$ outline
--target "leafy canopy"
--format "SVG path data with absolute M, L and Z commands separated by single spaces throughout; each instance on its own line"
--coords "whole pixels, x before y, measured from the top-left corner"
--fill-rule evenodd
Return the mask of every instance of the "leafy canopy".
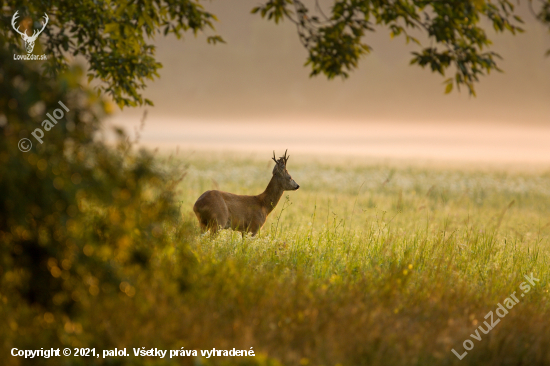
M 388 28 L 392 37 L 403 35 L 407 43 L 412 42 L 422 47 L 419 52 L 414 52 L 410 63 L 424 67 L 429 66 L 433 72 L 437 72 L 444 76 L 448 69 L 454 70 L 454 77 L 446 79 L 446 93 L 451 92 L 453 86 L 466 86 L 471 94 L 475 95 L 474 83 L 479 80 L 479 76 L 494 70 L 500 71 L 495 59 L 502 58 L 496 53 L 488 50 L 491 43 L 482 24 L 490 23 L 496 32 L 524 32 L 519 25 L 524 22 L 515 12 L 515 5 L 509 0 L 398 0 L 394 1 L 376 0 L 335 0 L 328 11 L 324 11 L 317 0 L 315 0 L 313 12 L 302 0 L 270 0 L 264 4 L 253 9 L 251 13 L 259 13 L 263 17 L 277 22 L 287 19 L 295 24 L 300 41 L 309 53 L 306 64 L 311 66 L 311 75 L 324 74 L 330 79 L 339 76 L 346 78 L 351 70 L 356 68 L 361 57 L 371 51 L 371 47 L 365 43 L 365 33 L 375 31 L 375 26 Z M 529 5 L 535 17 L 550 27 L 550 0 L 529 0 Z M 423 48 L 418 38 L 411 34 L 421 34 L 430 41 L 430 46 Z
M 414 52 L 411 62 L 444 75 L 449 70 L 455 75 L 445 80 L 447 94 L 455 87 L 465 86 L 475 96 L 475 84 L 481 75 L 488 74 L 492 70 L 500 71 L 496 61 L 501 57 L 489 49 L 491 42 L 484 28 L 489 23 L 498 32 L 518 33 L 523 31 L 514 3 L 508 0 L 336 0 L 322 7 L 318 1 L 286 0 L 266 0 L 251 11 L 277 23 L 286 18 L 296 25 L 299 39 L 309 53 L 306 64 L 311 67 L 311 76 L 323 74 L 330 79 L 338 76 L 346 78 L 358 65 L 358 60 L 372 50 L 365 40 L 366 33 L 381 27 L 388 28 L 391 37 L 404 36 L 406 41 L 418 44 L 420 49 Z M 4 24 L 10 24 L 10 19 L 17 9 L 22 16 L 20 20 L 30 25 L 34 21 L 35 28 L 40 26 L 39 15 L 46 12 L 51 20 L 38 41 L 43 43 L 43 52 L 48 54 L 48 61 L 44 63 L 44 74 L 54 76 L 65 69 L 73 56 L 83 56 L 88 62 L 88 81 L 99 80 L 98 92 L 104 92 L 114 99 L 120 107 L 153 104 L 150 100 L 142 97 L 141 92 L 145 87 L 145 81 L 159 76 L 157 72 L 162 66 L 155 58 L 155 47 L 152 42 L 157 34 L 174 34 L 180 39 L 186 30 L 195 34 L 214 31 L 215 15 L 205 10 L 199 0 L 124 0 L 113 2 L 104 0 L 73 2 L 55 0 L 45 3 L 39 1 L 3 0 L 1 14 Z M 550 27 L 550 0 L 523 0 L 528 2 L 533 15 L 544 24 Z M 9 27 L 3 27 L 0 32 L 9 42 L 14 51 L 18 50 L 19 35 Z M 220 35 L 208 35 L 206 41 L 213 44 L 224 41 Z M 420 39 L 427 39 L 430 46 L 422 46 Z
M 83 345 L 100 348 L 113 347 L 113 341 L 109 319 L 112 310 L 97 309 L 134 307 L 136 316 L 150 317 L 159 302 L 158 298 L 177 298 L 188 287 L 194 259 L 187 244 L 191 227 L 181 223 L 176 187 L 180 179 L 175 173 L 162 167 L 153 155 L 144 150 L 136 152 L 127 136 L 119 130 L 117 146 L 106 143 L 101 136 L 103 118 L 108 114 L 109 103 L 78 83 L 83 73 L 78 67 L 71 67 L 55 79 L 47 80 L 36 70 L 36 63 L 17 61 L 6 49 L 5 40 L 0 36 L 0 176 L 0 236 L 0 314 L 10 322 L 0 333 L 0 344 L 25 349 L 37 344 L 44 348 Z M 48 114 L 59 108 L 59 100 L 70 110 L 48 131 L 44 125 Z M 22 137 L 30 139 L 33 145 L 29 152 L 20 151 L 18 144 Z M 30 135 L 37 127 L 45 130 L 42 145 Z M 19 363 L 15 358 L 6 364 Z
M 159 77 L 157 70 L 163 66 L 155 58 L 155 46 L 150 43 L 158 33 L 175 35 L 180 39 L 185 31 L 192 31 L 195 35 L 199 32 L 213 28 L 214 15 L 204 10 L 198 0 L 149 0 L 91 1 L 87 0 L 75 2 L 71 1 L 54 0 L 49 2 L 35 1 L 6 0 L 2 2 L 4 24 L 11 24 L 11 17 L 18 9 L 23 22 L 32 19 L 38 27 L 40 23 L 40 15 L 47 13 L 50 20 L 42 35 L 37 40 L 44 43 L 43 52 L 48 55 L 48 61 L 43 65 L 46 76 L 54 77 L 61 71 L 66 70 L 71 56 L 83 56 L 88 62 L 88 83 L 95 79 L 102 82 L 98 87 L 98 91 L 107 93 L 121 106 L 153 105 L 151 101 L 142 97 L 140 91 L 145 88 L 145 80 Z M 0 31 L 8 40 L 14 52 L 20 52 L 18 45 L 21 37 L 9 27 L 3 27 Z M 207 38 L 209 43 L 224 42 L 220 36 L 212 35 Z

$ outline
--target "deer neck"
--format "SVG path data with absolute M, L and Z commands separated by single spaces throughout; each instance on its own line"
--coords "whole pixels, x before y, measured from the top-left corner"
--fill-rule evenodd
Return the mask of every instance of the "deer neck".
M 275 176 L 273 176 L 264 192 L 259 195 L 268 214 L 273 210 L 278 203 L 284 192 L 283 186 L 279 185 Z

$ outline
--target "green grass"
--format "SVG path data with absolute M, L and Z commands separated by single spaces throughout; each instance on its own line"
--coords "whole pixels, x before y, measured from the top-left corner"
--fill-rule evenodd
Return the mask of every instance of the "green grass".
M 187 174 L 181 185 L 181 210 L 185 223 L 193 228 L 191 247 L 199 262 L 194 285 L 184 301 L 188 320 L 181 320 L 194 330 L 183 336 L 190 348 L 227 347 L 250 347 L 284 364 L 347 365 L 479 365 L 530 365 L 550 363 L 550 331 L 545 325 L 550 311 L 548 302 L 550 211 L 550 175 L 546 173 L 510 173 L 486 170 L 468 170 L 347 163 L 290 160 L 288 170 L 301 187 L 299 191 L 286 193 L 257 238 L 241 238 L 241 234 L 226 229 L 215 237 L 199 236 L 197 224 L 191 209 L 196 198 L 205 190 L 218 189 L 239 194 L 259 194 L 270 180 L 272 165 L 267 159 L 227 157 L 200 155 L 187 157 Z M 532 274 L 540 280 L 489 334 L 482 334 L 481 342 L 469 337 L 484 320 L 484 316 L 515 291 L 518 297 L 525 274 Z M 451 351 L 464 352 L 462 342 L 467 339 L 474 341 L 474 347 L 461 362 Z

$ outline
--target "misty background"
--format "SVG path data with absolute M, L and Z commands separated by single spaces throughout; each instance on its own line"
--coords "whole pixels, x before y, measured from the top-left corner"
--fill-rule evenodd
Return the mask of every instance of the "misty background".
M 273 149 L 284 149 L 310 155 L 325 153 L 347 156 L 441 161 L 490 162 L 545 165 L 550 164 L 550 58 L 543 56 L 550 47 L 550 34 L 534 18 L 523 3 L 519 11 L 525 22 L 523 35 L 495 34 L 490 26 L 484 28 L 494 43 L 492 50 L 504 57 L 498 63 L 503 73 L 496 72 L 480 79 L 476 86 L 477 97 L 469 96 L 467 90 L 444 95 L 444 77 L 417 66 L 409 66 L 412 51 L 419 51 L 419 46 L 405 43 L 404 37 L 390 38 L 388 29 L 380 28 L 368 34 L 367 43 L 374 49 L 346 79 L 327 80 L 324 76 L 309 77 L 310 68 L 304 66 L 307 54 L 300 44 L 294 25 L 287 21 L 276 25 L 250 13 L 256 1 L 216 1 L 204 3 L 205 8 L 217 16 L 216 31 L 207 35 L 220 34 L 228 44 L 208 45 L 205 36 L 188 34 L 184 39 L 156 36 L 157 60 L 163 64 L 159 79 L 149 83 L 144 95 L 155 103 L 154 107 L 126 109 L 115 114 L 110 122 L 132 130 L 139 126 L 145 108 L 149 112 L 141 136 L 141 144 L 163 150 L 215 150 L 270 154 Z M 421 38 L 423 46 L 430 44 Z

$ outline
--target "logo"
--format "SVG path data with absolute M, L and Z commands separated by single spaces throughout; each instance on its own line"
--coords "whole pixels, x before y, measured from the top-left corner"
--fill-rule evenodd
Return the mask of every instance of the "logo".
M 47 24 L 49 19 L 46 12 L 44 16 L 45 22 L 43 22 L 43 26 L 40 31 L 34 30 L 32 36 L 27 35 L 28 28 L 23 32 L 19 30 L 19 24 L 16 29 L 15 23 L 18 16 L 18 11 L 12 16 L 12 21 L 11 23 L 14 30 L 19 34 L 20 34 L 24 42 L 27 53 L 32 53 L 34 48 L 35 42 L 40 34 L 42 33 L 45 28 Z M 29 59 L 24 57 L 20 57 L 24 59 Z
M 23 152 L 29 152 L 32 147 L 32 143 L 29 139 L 25 138 L 24 138 L 20 140 L 18 144 L 18 148 Z
M 42 138 L 45 136 L 44 130 L 49 131 L 56 125 L 59 120 L 63 118 L 65 113 L 71 111 L 60 101 L 57 102 L 63 109 L 60 108 L 56 109 L 52 112 L 53 116 L 49 113 L 45 113 L 50 120 L 46 119 L 41 123 L 41 127 L 45 129 L 43 130 L 40 128 L 36 128 L 31 134 L 41 145 L 43 142 Z M 32 142 L 27 138 L 22 138 L 18 144 L 18 148 L 23 152 L 27 152 L 31 150 L 32 146 Z M 65 110 L 65 112 L 62 111 Z

